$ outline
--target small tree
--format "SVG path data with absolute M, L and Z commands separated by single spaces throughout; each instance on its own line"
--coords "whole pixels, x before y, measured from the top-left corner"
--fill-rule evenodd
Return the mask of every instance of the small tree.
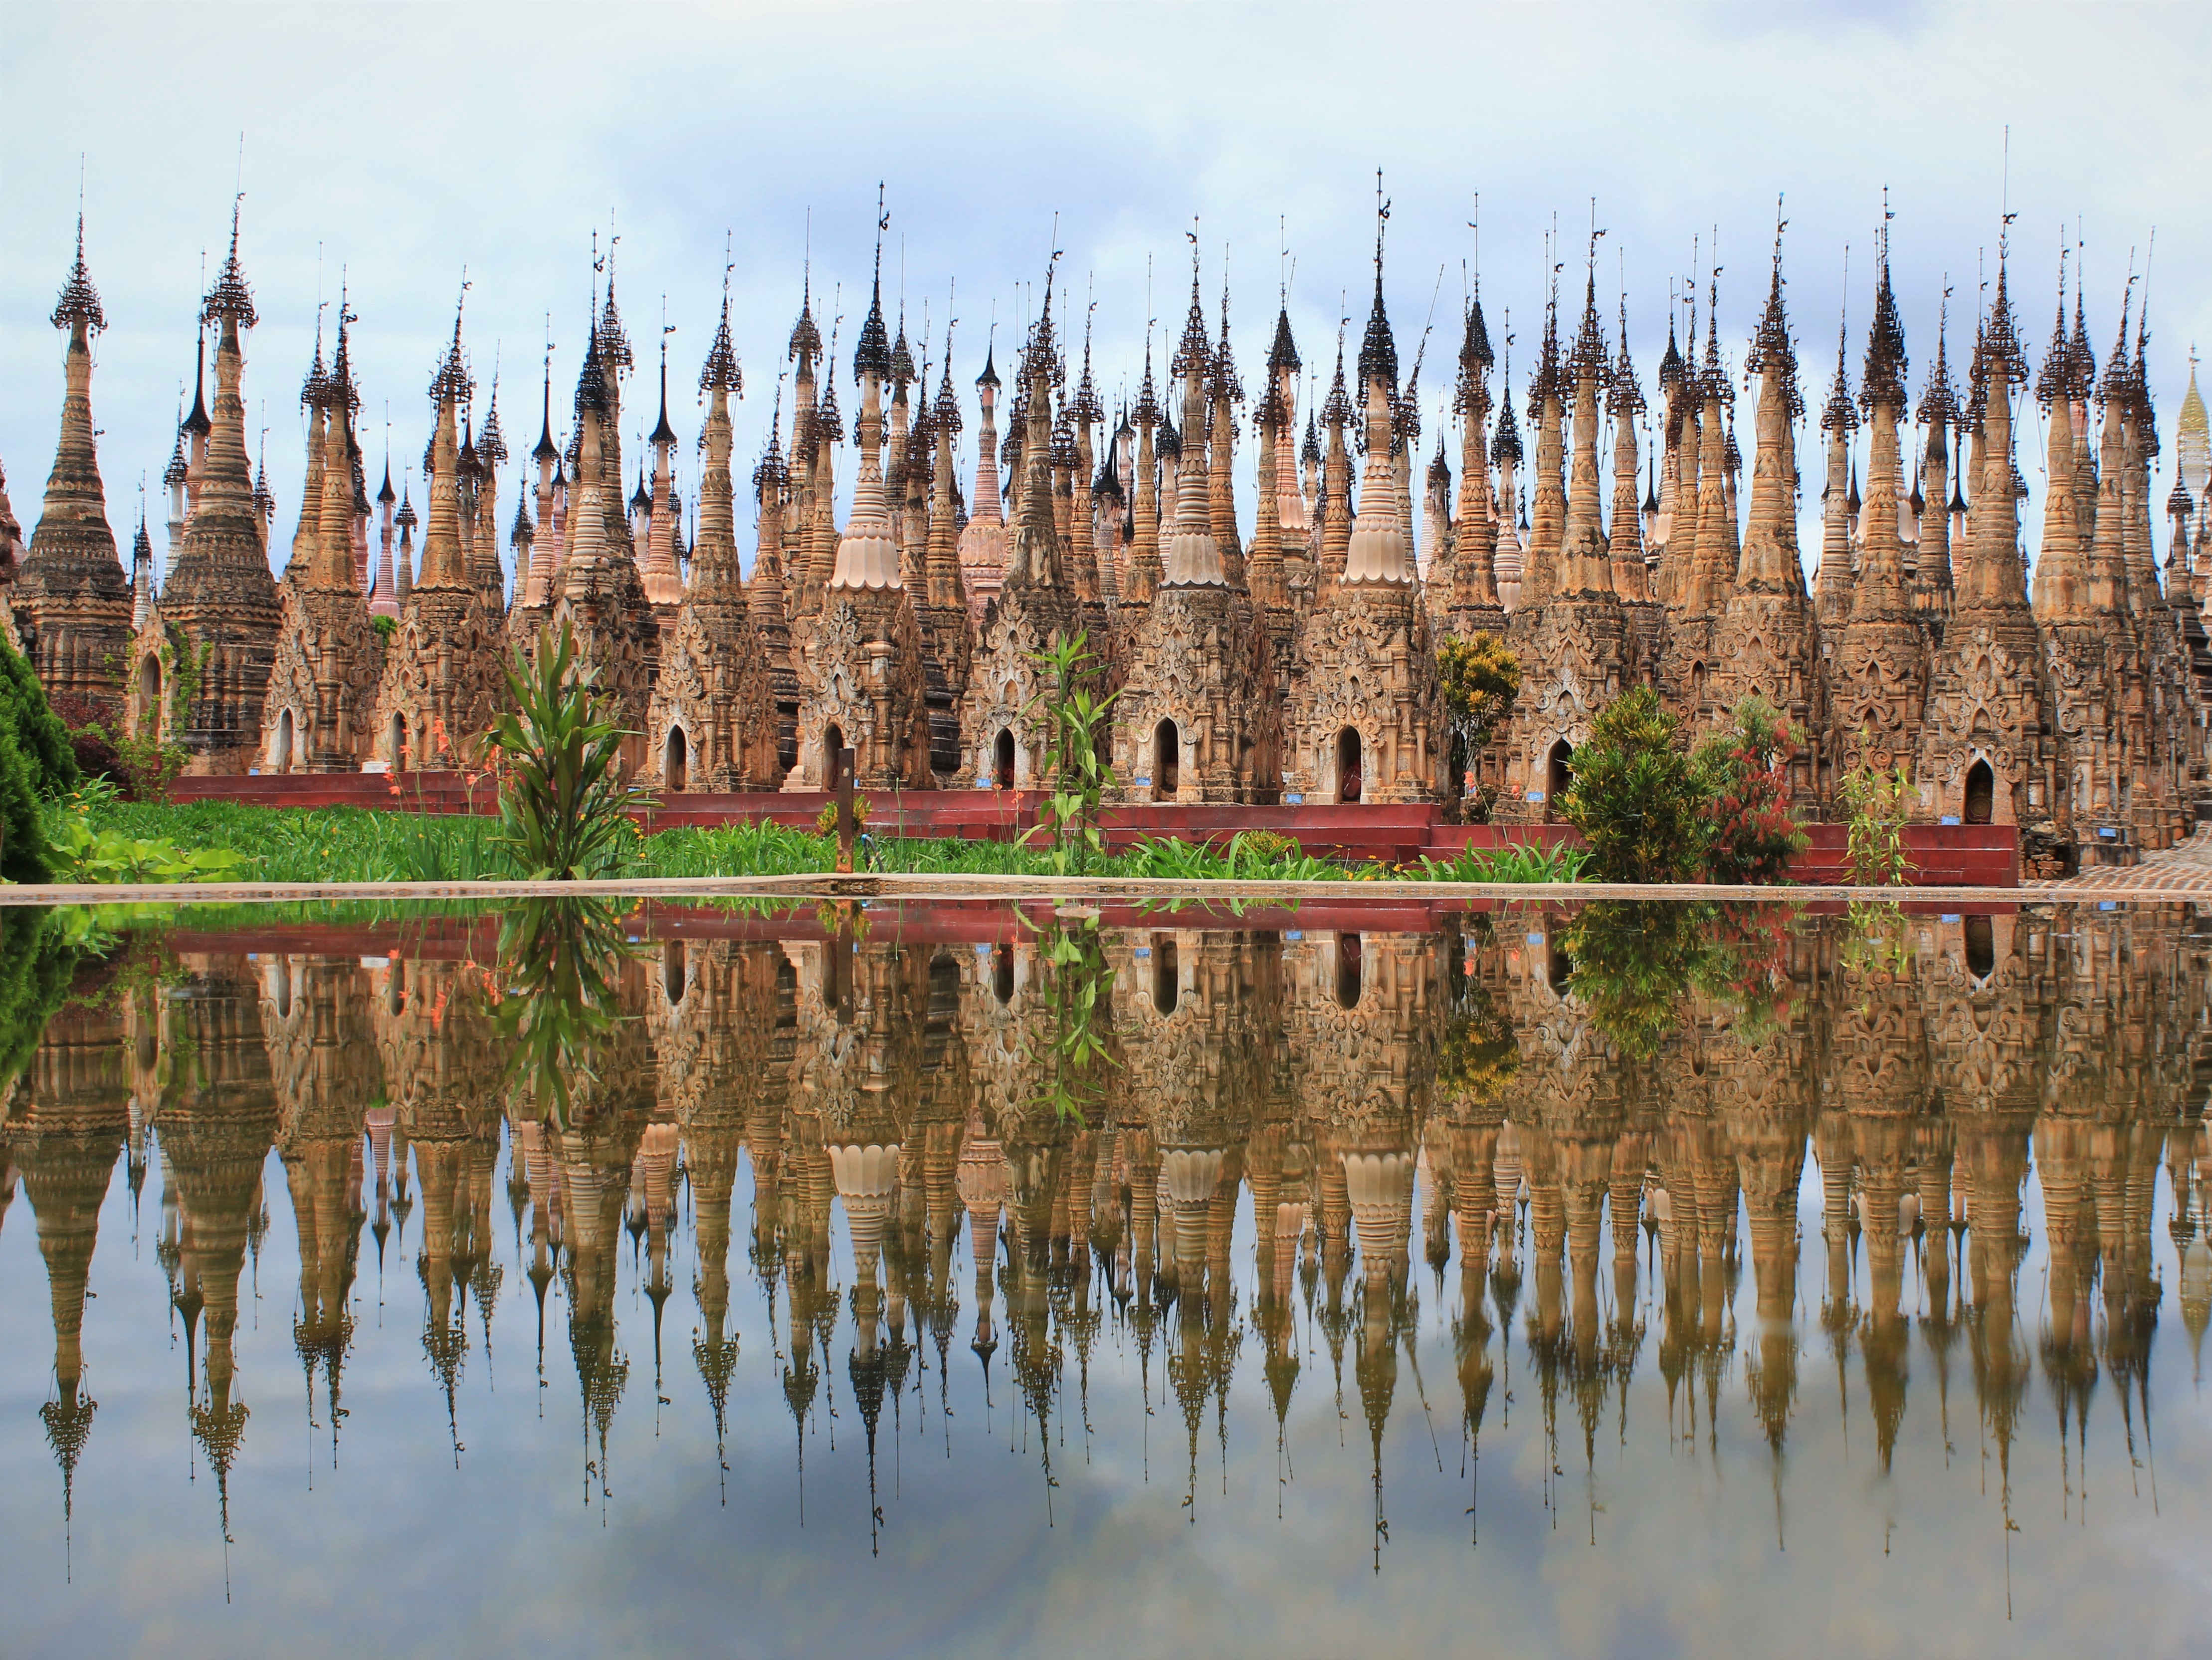
M 1111 765 L 1104 752 L 1107 723 L 1120 693 L 1096 696 L 1097 655 L 1087 648 L 1085 632 L 1079 631 L 1071 638 L 1055 638 L 1043 651 L 1030 654 L 1030 661 L 1048 677 L 1048 683 L 1029 701 L 1024 714 L 1041 709 L 1046 723 L 1046 766 L 1053 785 L 1040 811 L 1040 830 L 1052 836 L 1051 859 L 1057 874 L 1083 873 L 1092 854 L 1103 854 L 1103 841 L 1097 822 L 1104 792 L 1115 782 Z
M 529 880 L 590 879 L 612 875 L 619 869 L 635 833 L 626 812 L 640 796 L 621 777 L 619 751 L 625 733 L 596 689 L 592 670 L 577 664 L 572 629 L 565 619 L 556 637 L 539 641 L 534 660 L 518 646 L 504 672 L 514 711 L 500 714 L 490 730 L 489 742 L 505 755 L 509 769 L 500 796 L 502 832 L 496 843 L 512 851 Z
M 1473 771 L 1477 753 L 1510 717 L 1523 681 L 1521 663 L 1497 636 L 1480 632 L 1471 637 L 1448 637 L 1437 651 L 1438 682 L 1444 697 L 1448 734 L 1455 753 L 1448 753 L 1448 763 L 1462 773 Z M 1489 791 L 1468 798 L 1465 810 L 1474 822 L 1486 822 L 1496 792 Z
M 1911 864 L 1905 842 L 1905 829 L 1908 821 L 1911 781 L 1900 764 L 1883 772 L 1863 760 L 1838 780 L 1837 797 L 1847 817 L 1847 860 L 1854 882 L 1863 885 L 1895 885 L 1903 884 Z M 1862 753 L 1869 747 L 1863 733 Z
M 1728 725 L 1703 737 L 1692 755 L 1700 785 L 1711 801 L 1711 836 L 1706 856 L 1707 875 L 1717 883 L 1771 883 L 1782 879 L 1789 865 L 1810 842 L 1791 807 L 1788 766 L 1797 745 L 1786 721 L 1764 699 L 1753 695 L 1734 708 Z
M 1626 693 L 1597 716 L 1589 741 L 1571 756 L 1572 784 L 1561 799 L 1562 815 L 1582 833 L 1591 854 L 1590 873 L 1601 881 L 1653 883 L 1686 880 L 1701 869 L 1708 831 L 1705 797 L 1689 757 L 1678 745 L 1678 721 L 1662 708 L 1654 690 L 1642 685 Z

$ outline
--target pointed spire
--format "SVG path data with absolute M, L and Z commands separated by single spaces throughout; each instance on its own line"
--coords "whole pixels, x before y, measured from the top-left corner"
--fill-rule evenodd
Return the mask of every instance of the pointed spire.
M 550 461 L 557 467 L 561 454 L 550 434 L 550 349 L 549 344 L 544 367 L 541 425 L 541 435 L 532 453 L 532 459 L 542 465 Z
M 396 493 L 392 491 L 389 474 L 388 457 L 384 470 L 382 483 L 376 497 L 378 502 L 387 506 L 397 500 Z
M 204 371 L 206 356 L 205 319 L 204 316 L 200 320 L 196 347 L 196 362 L 192 408 L 181 425 L 180 431 L 192 435 L 197 439 L 204 439 L 212 429 L 204 397 Z
M 663 445 L 674 446 L 678 441 L 678 435 L 669 422 L 667 405 L 667 350 L 666 335 L 664 331 L 661 343 L 659 370 L 659 398 L 658 420 L 647 441 L 656 447 Z

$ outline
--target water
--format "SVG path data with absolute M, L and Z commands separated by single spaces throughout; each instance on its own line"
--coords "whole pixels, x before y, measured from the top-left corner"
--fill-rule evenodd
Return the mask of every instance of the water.
M 1685 908 L 1073 915 L 947 905 L 405 918 L 173 915 L 114 921 L 3 911 L 10 1086 L 0 1149 L 0 1650 L 10 1655 L 1285 1654 L 2202 1654 L 2212 1648 L 2212 1417 L 2199 1377 L 2210 1301 L 2212 926 L 2187 907 L 1850 916 Z

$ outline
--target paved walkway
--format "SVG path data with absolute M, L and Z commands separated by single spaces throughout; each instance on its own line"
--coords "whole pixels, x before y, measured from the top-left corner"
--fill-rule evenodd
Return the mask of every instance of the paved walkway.
M 2063 897 L 2187 897 L 2201 895 L 2212 901 L 2212 825 L 2207 825 L 2172 848 L 2148 855 L 2135 866 L 2099 866 L 2063 880 L 2022 883 L 2022 896 Z

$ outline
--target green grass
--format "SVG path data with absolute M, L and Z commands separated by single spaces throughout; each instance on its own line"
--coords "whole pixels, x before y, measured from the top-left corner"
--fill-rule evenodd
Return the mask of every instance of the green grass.
M 496 843 L 498 820 L 477 815 L 424 815 L 358 808 L 273 809 L 212 801 L 170 806 L 94 800 L 82 808 L 82 819 L 95 829 L 173 845 L 180 854 L 222 848 L 243 855 L 231 881 L 360 883 L 514 879 L 524 873 L 514 858 Z M 1286 837 L 1241 834 L 1217 848 L 1158 839 L 1094 862 L 1097 875 L 1194 880 L 1573 879 L 1540 854 L 1527 862 L 1535 868 L 1510 873 L 1474 858 L 1394 869 L 1372 862 L 1355 867 L 1310 855 Z M 807 874 L 835 869 L 835 842 L 829 837 L 770 823 L 672 830 L 629 841 L 617 875 L 637 879 Z M 860 870 L 896 873 L 1044 876 L 1054 873 L 1047 847 L 1037 843 L 864 836 L 854 862 Z M 47 810 L 58 819 L 74 809 L 56 804 Z

